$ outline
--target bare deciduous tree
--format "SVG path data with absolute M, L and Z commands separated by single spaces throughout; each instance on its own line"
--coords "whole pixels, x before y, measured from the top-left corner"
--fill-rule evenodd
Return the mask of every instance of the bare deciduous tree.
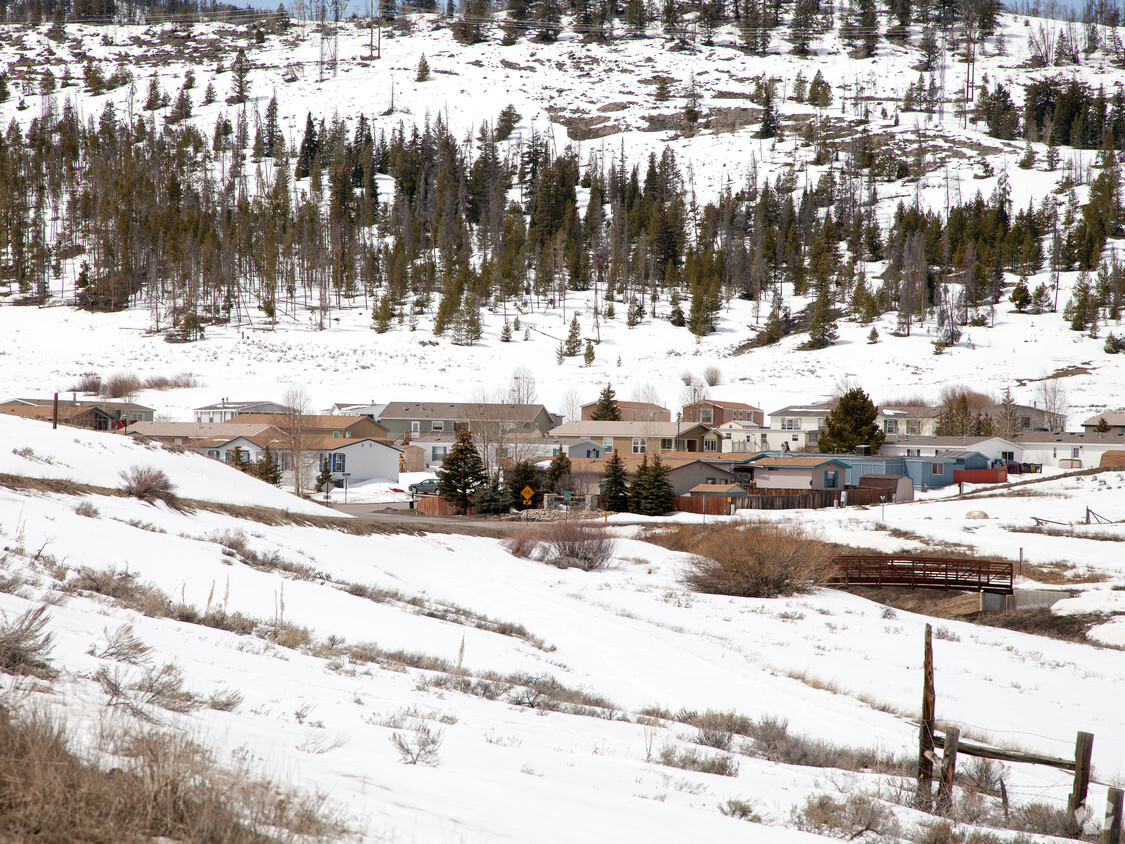
M 690 407 L 710 397 L 710 389 L 705 381 L 688 372 L 681 377 L 684 383 L 680 396 L 680 400 L 684 410 L 684 421 L 691 422 L 696 422 L 700 421 L 699 407 Z
M 514 371 L 506 389 L 500 388 L 492 391 L 480 389 L 472 396 L 468 419 L 474 444 L 491 475 L 496 476 L 502 467 L 534 457 L 536 453 L 535 444 L 543 437 L 534 424 L 537 401 L 537 386 L 533 374 L 525 367 L 519 367 Z
M 703 372 L 703 379 L 707 385 L 714 387 L 722 383 L 722 374 L 721 370 L 718 366 L 712 365 L 705 368 Z
M 292 465 L 295 494 L 301 495 L 306 485 L 306 479 L 312 469 L 311 460 L 308 450 L 310 432 L 309 417 L 311 413 L 311 398 L 303 385 L 290 385 L 283 394 L 281 403 L 286 409 L 282 412 L 274 415 L 273 422 L 281 437 L 282 448 L 288 452 Z
M 1051 432 L 1058 432 L 1064 429 L 1069 408 L 1065 386 L 1059 378 L 1052 378 L 1037 382 L 1035 390 L 1035 403 L 1047 414 L 1046 423 Z
M 581 416 L 581 394 L 575 389 L 572 388 L 567 390 L 562 399 L 562 411 L 566 421 L 570 422 L 579 420 Z

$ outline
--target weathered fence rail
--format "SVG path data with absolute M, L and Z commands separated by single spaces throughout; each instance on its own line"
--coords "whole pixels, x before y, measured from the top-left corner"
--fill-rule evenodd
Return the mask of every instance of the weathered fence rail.
M 1009 595 L 1013 593 L 1013 564 L 983 560 L 896 555 L 842 555 L 835 558 L 835 571 L 829 581 L 829 585 L 857 586 L 890 586 L 988 592 Z

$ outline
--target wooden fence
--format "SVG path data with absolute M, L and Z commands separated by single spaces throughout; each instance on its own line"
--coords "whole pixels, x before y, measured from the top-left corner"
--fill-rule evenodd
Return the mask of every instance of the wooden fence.
M 427 495 L 416 498 L 415 507 L 418 513 L 428 516 L 451 516 L 458 515 L 457 508 L 440 496 L 436 495 Z M 465 515 L 475 515 L 475 508 L 470 507 Z
M 749 488 L 744 495 L 732 496 L 680 496 L 675 499 L 675 509 L 682 512 L 711 515 L 728 515 L 732 505 L 737 509 L 765 510 L 812 509 L 832 507 L 842 499 L 842 492 L 846 492 L 846 504 L 854 506 L 864 506 L 878 504 L 892 499 L 893 495 L 888 490 L 878 489 L 850 488 L 846 490 L 810 490 Z
M 1008 481 L 1008 472 L 1006 467 L 989 469 L 961 470 L 953 470 L 953 483 L 971 483 L 975 484 L 990 483 L 1003 483 Z
M 835 570 L 829 581 L 829 585 L 899 586 L 913 588 L 934 588 L 965 591 L 978 591 L 1009 595 L 1013 594 L 1013 567 L 1011 563 L 1003 563 L 986 560 L 926 557 L 901 555 L 842 555 L 834 558 Z

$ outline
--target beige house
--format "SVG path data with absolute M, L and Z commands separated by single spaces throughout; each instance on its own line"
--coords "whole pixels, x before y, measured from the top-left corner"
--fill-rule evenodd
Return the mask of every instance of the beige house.
M 875 423 L 886 436 L 888 441 L 906 437 L 936 437 L 940 409 L 921 406 L 884 406 L 879 408 Z
M 761 432 L 760 446 L 762 450 L 789 451 L 816 451 L 818 439 L 826 418 L 836 405 L 836 399 L 822 402 L 788 406 L 772 412 L 768 429 Z
M 671 413 L 669 409 L 653 403 L 625 401 L 616 401 L 622 421 L 638 421 L 667 422 L 671 421 Z M 581 406 L 580 421 L 590 421 L 598 403 L 592 402 Z
M 1089 418 L 1082 423 L 1083 432 L 1090 434 L 1095 434 L 1099 425 L 1103 420 L 1108 429 L 1103 433 L 1112 434 L 1120 434 L 1125 433 L 1125 412 L 1119 411 L 1106 411 Z
M 550 436 L 559 440 L 564 447 L 588 440 L 601 443 L 606 453 L 617 452 L 623 455 L 656 455 L 672 451 L 713 453 L 717 455 L 721 450 L 721 436 L 702 423 L 611 421 L 577 421 L 564 423 L 551 431 Z
M 739 465 L 740 476 L 749 471 L 753 487 L 762 489 L 806 490 L 841 489 L 844 485 L 847 465 L 837 460 L 823 457 L 779 457 L 761 456 Z
M 751 424 L 761 428 L 764 424 L 764 414 L 762 410 L 752 405 L 742 403 L 707 399 L 682 406 L 682 421 L 697 422 L 715 426 L 720 426 L 730 422 Z

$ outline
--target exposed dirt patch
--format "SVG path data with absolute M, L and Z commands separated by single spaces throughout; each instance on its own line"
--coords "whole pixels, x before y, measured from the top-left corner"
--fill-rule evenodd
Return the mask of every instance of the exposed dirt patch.
M 601 113 L 612 113 L 626 110 L 629 106 L 627 103 L 622 102 L 613 102 L 602 105 L 596 110 Z
M 978 613 L 967 616 L 963 619 L 978 624 L 1080 643 L 1093 644 L 1087 637 L 1088 631 L 1094 627 L 1107 621 L 1111 616 L 1099 613 L 1087 613 L 1061 616 L 1052 614 L 1048 608 L 1036 608 L 1013 611 Z M 1099 647 L 1110 647 L 1101 643 L 1097 643 Z

